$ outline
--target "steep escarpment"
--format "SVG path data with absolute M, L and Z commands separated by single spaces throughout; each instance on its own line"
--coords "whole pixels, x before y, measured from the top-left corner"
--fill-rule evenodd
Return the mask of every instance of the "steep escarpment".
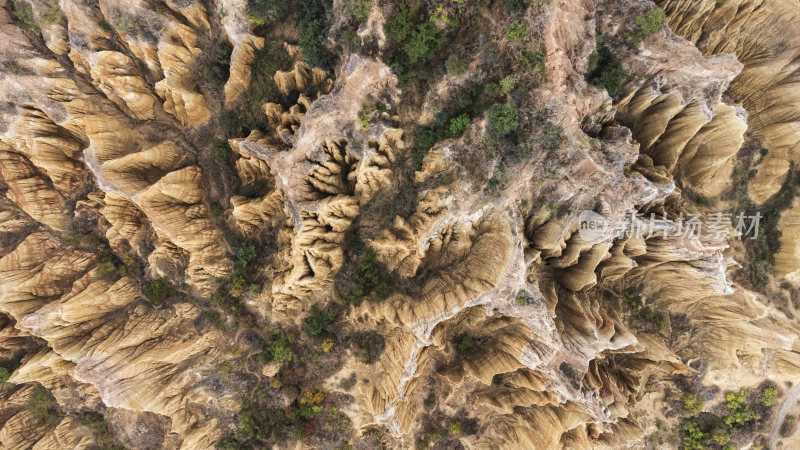
M 752 133 L 762 142 L 768 152 L 758 168 L 758 173 L 750 185 L 753 200 L 760 204 L 777 192 L 794 158 L 795 134 L 792 129 L 794 105 L 793 90 L 788 87 L 792 84 L 794 69 L 791 62 L 797 57 L 797 44 L 792 42 L 797 34 L 787 31 L 796 26 L 796 18 L 800 11 L 795 3 L 787 1 L 763 2 L 735 2 L 720 4 L 709 2 L 660 2 L 667 12 L 671 26 L 676 32 L 696 44 L 703 53 L 733 53 L 745 65 L 742 72 L 731 84 L 731 95 L 745 106 L 751 116 L 750 125 Z

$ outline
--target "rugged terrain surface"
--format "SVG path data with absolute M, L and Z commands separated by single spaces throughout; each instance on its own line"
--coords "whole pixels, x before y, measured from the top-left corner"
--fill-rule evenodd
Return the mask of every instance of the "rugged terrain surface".
M 0 449 L 409 448 L 799 448 L 800 331 L 800 4 L 795 0 L 449 0 L 409 2 L 358 0 L 6 0 L 0 9 L 0 356 Z M 579 230 L 586 210 L 602 216 L 612 228 L 592 240 Z M 691 234 L 685 222 L 695 214 L 716 234 Z M 738 215 L 760 218 L 758 231 L 737 226 Z

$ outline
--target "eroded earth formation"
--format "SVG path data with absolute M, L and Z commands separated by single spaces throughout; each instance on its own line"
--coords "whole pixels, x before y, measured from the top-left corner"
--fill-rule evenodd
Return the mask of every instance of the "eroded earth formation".
M 800 213 L 800 3 L 796 0 L 286 0 L 5 0 L 0 9 L 0 420 L 1 449 L 422 448 L 451 449 L 800 448 Z M 585 233 L 586 216 L 602 221 L 601 231 Z

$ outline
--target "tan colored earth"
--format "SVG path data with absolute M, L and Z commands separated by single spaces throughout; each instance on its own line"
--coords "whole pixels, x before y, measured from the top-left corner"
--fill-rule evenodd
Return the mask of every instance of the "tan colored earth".
M 800 3 L 794 0 L 441 0 L 437 2 L 353 0 L 7 0 L 0 8 L 0 438 L 0 449 L 379 449 L 659 449 L 800 448 L 800 89 Z M 587 232 L 587 216 L 602 222 L 601 232 Z

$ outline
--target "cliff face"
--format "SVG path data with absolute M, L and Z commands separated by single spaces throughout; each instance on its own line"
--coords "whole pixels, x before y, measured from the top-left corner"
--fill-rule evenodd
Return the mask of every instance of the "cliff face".
M 620 1 L 597 5 L 589 0 L 421 3 L 200 1 L 81 1 L 13 0 L 0 7 L 0 91 L 6 99 L 0 117 L 0 448 L 379 448 L 644 448 L 765 445 L 792 448 L 800 359 L 798 311 L 800 258 L 795 242 L 797 209 L 795 65 L 800 5 L 789 0 Z M 707 228 L 715 213 L 726 220 L 713 234 L 692 235 L 684 222 L 700 213 Z M 736 226 L 737 213 L 763 218 L 760 233 Z M 605 232 L 586 234 L 586 217 L 601 218 Z

